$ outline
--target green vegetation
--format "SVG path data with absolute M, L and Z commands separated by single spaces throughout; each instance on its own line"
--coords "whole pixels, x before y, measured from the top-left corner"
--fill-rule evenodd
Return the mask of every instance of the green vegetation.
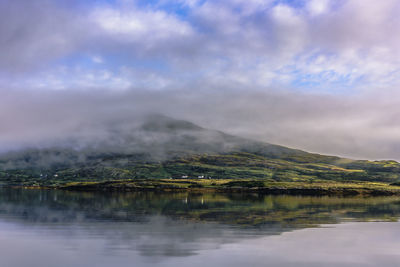
M 275 182 L 251 179 L 244 180 L 230 179 L 220 179 L 216 180 L 212 179 L 137 179 L 133 180 L 119 180 L 99 182 L 72 182 L 61 185 L 51 187 L 65 190 L 86 191 L 117 191 L 121 192 L 140 191 L 182 191 L 205 192 L 239 192 L 273 194 L 300 195 L 314 195 L 318 196 L 325 195 L 348 196 L 360 195 L 371 196 L 400 195 L 400 186 L 389 185 L 385 183 L 373 182 L 349 182 L 345 183 L 326 181 L 319 181 L 311 183 L 299 182 Z
M 157 116 L 137 130 L 142 134 L 116 132 L 109 141 L 77 150 L 69 148 L 56 147 L 43 149 L 29 149 L 0 155 L 0 186 L 21 186 L 71 188 L 71 183 L 87 183 L 86 189 L 97 187 L 98 191 L 102 187 L 113 188 L 138 189 L 199 190 L 256 190 L 268 193 L 280 192 L 285 193 L 295 193 L 297 189 L 304 193 L 308 190 L 319 194 L 336 192 L 342 195 L 341 190 L 345 190 L 348 194 L 385 191 L 391 194 L 396 191 L 400 182 L 400 164 L 395 161 L 377 161 L 353 160 L 310 153 L 303 151 L 228 135 L 222 132 L 205 129 L 188 122 L 176 120 L 162 116 Z M 151 142 L 143 140 L 140 136 L 148 136 Z
M 158 162 L 143 163 L 135 161 L 129 161 L 123 166 L 113 167 L 120 158 L 106 157 L 99 163 L 65 168 L 4 170 L 0 172 L 0 181 L 3 186 L 43 186 L 72 188 L 71 183 L 81 183 L 89 182 L 85 188 L 102 187 L 112 188 L 122 187 L 126 190 L 135 189 L 179 189 L 200 188 L 217 190 L 255 190 L 273 193 L 282 189 L 282 193 L 293 193 L 296 188 L 313 190 L 315 195 L 319 189 L 319 194 L 330 193 L 343 190 L 363 193 L 373 189 L 380 191 L 397 192 L 400 178 L 400 164 L 394 161 L 354 161 L 312 154 L 301 160 L 298 156 L 294 158 L 273 158 L 253 153 L 241 152 L 213 155 L 194 155 L 183 158 Z M 285 192 L 288 188 L 292 192 Z

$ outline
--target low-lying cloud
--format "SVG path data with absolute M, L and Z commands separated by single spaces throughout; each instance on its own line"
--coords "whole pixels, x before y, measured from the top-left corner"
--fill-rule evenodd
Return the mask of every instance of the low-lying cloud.
M 400 159 L 398 140 L 400 130 L 398 104 L 396 98 L 389 99 L 384 96 L 373 94 L 345 99 L 340 96 L 316 95 L 288 92 L 249 92 L 237 89 L 226 91 L 202 90 L 189 92 L 184 90 L 153 92 L 135 90 L 116 93 L 105 91 L 99 91 L 94 95 L 90 92 L 81 91 L 67 92 L 63 91 L 43 92 L 39 95 L 34 92 L 17 91 L 9 92 L 0 99 L 0 147 L 4 151 L 29 147 L 44 147 L 56 144 L 68 144 L 68 140 L 82 139 L 82 142 L 107 139 L 110 129 L 133 129 L 142 122 L 145 115 L 159 113 L 175 118 L 188 120 L 204 127 L 224 131 L 228 133 L 315 152 L 339 155 L 357 158 L 367 158 L 376 159 L 389 158 Z

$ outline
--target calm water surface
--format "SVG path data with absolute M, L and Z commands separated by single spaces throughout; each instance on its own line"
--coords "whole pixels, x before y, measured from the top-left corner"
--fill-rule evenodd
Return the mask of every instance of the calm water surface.
M 400 223 L 396 221 L 400 215 L 400 198 L 349 198 L 274 196 L 229 194 L 192 194 L 132 193 L 122 194 L 0 189 L 0 267 L 37 267 L 145 266 L 307 266 L 400 266 Z

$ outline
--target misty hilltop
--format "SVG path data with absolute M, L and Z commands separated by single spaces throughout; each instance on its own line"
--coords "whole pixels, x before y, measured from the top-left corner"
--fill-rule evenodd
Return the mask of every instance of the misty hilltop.
M 396 182 L 400 176 L 400 165 L 394 161 L 359 161 L 311 153 L 282 146 L 252 140 L 227 134 L 223 132 L 204 128 L 185 120 L 179 120 L 161 115 L 144 115 L 133 124 L 131 120 L 114 122 L 102 126 L 101 134 L 74 136 L 38 147 L 33 147 L 5 153 L 0 156 L 0 179 L 17 183 L 45 183 L 49 181 L 71 181 L 115 179 L 204 177 L 223 178 L 251 178 L 268 179 L 276 181 L 304 181 L 320 179 L 327 180 L 362 180 Z
M 106 164 L 108 158 L 121 159 L 112 163 L 121 166 L 130 161 L 145 162 L 158 162 L 198 154 L 216 154 L 236 152 L 247 152 L 275 158 L 283 158 L 298 155 L 306 155 L 305 152 L 284 147 L 256 141 L 234 136 L 218 131 L 206 129 L 187 121 L 173 119 L 164 115 L 153 114 L 138 118 L 133 124 L 130 120 L 110 123 L 102 126 L 101 134 L 79 135 L 59 140 L 34 148 L 29 148 L 7 153 L 0 156 L 0 161 L 2 169 L 49 168 L 66 167 L 78 165 Z

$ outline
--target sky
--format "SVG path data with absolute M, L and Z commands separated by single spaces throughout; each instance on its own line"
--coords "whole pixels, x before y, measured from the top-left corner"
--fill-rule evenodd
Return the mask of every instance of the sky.
M 147 112 L 160 113 L 177 118 L 190 120 L 203 126 L 247 137 L 315 152 L 356 158 L 400 160 L 400 91 L 400 0 L 346 0 L 139 0 L 0 0 L 0 152 L 37 144 L 44 140 L 73 134 L 83 125 L 100 124 L 106 120 L 116 120 Z

